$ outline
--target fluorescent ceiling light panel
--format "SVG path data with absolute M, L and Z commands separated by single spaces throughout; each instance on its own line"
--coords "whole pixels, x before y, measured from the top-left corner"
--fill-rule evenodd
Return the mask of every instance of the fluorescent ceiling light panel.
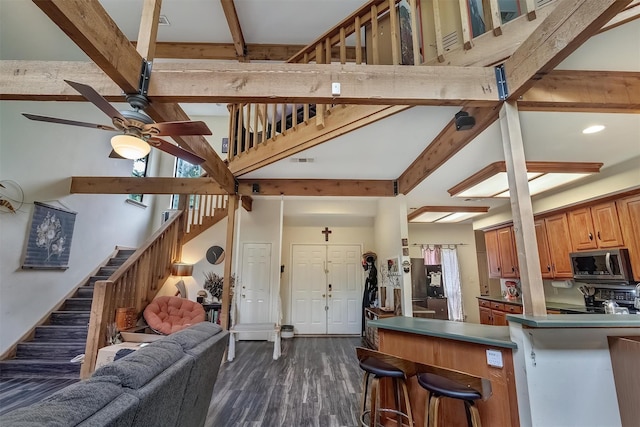
M 456 212 L 458 213 L 453 213 L 442 218 L 436 221 L 438 223 L 455 223 L 463 221 L 475 216 L 482 214 L 477 212 L 472 213 L 468 212 Z
M 471 206 L 472 207 L 458 206 L 423 206 L 410 213 L 407 218 L 410 223 L 424 223 L 445 222 L 454 223 L 462 221 L 472 216 L 482 214 L 488 212 L 489 208 L 485 207 Z
M 590 134 L 599 132 L 605 129 L 605 126 L 601 125 L 594 125 L 586 128 L 581 132 L 584 134 Z
M 574 181 L 590 174 L 599 172 L 602 163 L 543 162 L 542 162 L 527 162 L 527 178 L 529 182 L 530 195 L 535 195 L 564 184 Z M 475 198 L 510 197 L 505 162 L 495 162 L 448 190 L 452 197 Z

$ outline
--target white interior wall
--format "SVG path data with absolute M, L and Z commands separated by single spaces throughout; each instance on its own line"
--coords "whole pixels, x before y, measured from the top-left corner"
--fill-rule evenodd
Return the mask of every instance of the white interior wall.
M 421 258 L 422 254 L 420 246 L 413 246 L 414 242 L 416 245 L 435 243 L 463 244 L 457 246 L 458 259 L 460 267 L 460 273 L 465 321 L 479 323 L 479 315 L 477 298 L 480 294 L 480 288 L 474 231 L 471 224 L 429 224 L 409 223 L 409 229 L 410 257 Z
M 92 129 L 29 121 L 19 113 L 25 112 L 97 123 L 109 123 L 102 112 L 86 103 L 28 102 L 0 102 L 0 180 L 13 180 L 24 190 L 25 203 L 16 214 L 0 213 L 0 233 L 2 240 L 0 247 L 0 354 L 5 351 L 34 325 L 102 262 L 118 246 L 137 248 L 151 232 L 149 221 L 153 209 L 140 207 L 125 202 L 127 195 L 69 195 L 70 176 L 130 176 L 133 161 L 107 158 L 111 148 L 108 142 L 113 133 Z M 34 200 L 77 212 L 70 252 L 68 270 L 22 270 L 21 266 Z M 144 203 L 153 205 L 154 196 L 145 196 Z M 149 163 L 153 171 L 154 153 Z

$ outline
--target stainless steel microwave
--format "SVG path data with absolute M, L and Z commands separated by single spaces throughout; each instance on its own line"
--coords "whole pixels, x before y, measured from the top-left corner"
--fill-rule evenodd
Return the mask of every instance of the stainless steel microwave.
M 629 283 L 633 278 L 627 249 L 621 248 L 617 249 L 613 249 L 583 252 L 575 252 L 570 254 L 574 280 L 583 282 L 596 283 L 620 283 L 624 282 Z

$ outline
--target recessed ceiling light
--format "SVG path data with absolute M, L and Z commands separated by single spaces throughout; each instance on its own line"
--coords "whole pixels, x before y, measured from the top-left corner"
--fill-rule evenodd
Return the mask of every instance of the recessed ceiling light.
M 599 132 L 606 128 L 602 125 L 593 125 L 595 126 L 590 126 L 586 128 L 581 132 L 584 134 L 590 134 Z

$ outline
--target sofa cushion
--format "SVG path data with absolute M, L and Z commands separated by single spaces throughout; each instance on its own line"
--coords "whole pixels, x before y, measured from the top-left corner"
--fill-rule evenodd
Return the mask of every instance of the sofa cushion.
M 201 322 L 181 331 L 180 331 L 171 335 L 166 339 L 178 343 L 183 349 L 185 351 L 189 350 L 201 344 L 215 335 L 221 332 L 222 330 L 221 326 L 210 322 Z
M 35 404 L 12 411 L 0 417 L 0 425 L 16 427 L 67 427 L 80 425 L 87 426 L 105 426 L 109 425 L 126 426 L 132 425 L 133 417 L 140 399 L 132 395 L 124 393 L 118 378 L 110 376 L 97 377 L 76 383 L 64 388 Z
M 204 309 L 201 304 L 193 301 L 173 296 L 163 296 L 155 299 L 145 308 L 143 315 L 149 327 L 158 332 L 167 335 L 179 331 L 199 322 L 203 322 L 206 316 Z
M 184 357 L 184 351 L 178 343 L 162 339 L 154 342 L 118 360 L 101 367 L 94 372 L 93 377 L 108 376 L 115 376 L 119 378 L 123 387 L 134 389 L 138 389 L 144 386 L 154 378 Z

